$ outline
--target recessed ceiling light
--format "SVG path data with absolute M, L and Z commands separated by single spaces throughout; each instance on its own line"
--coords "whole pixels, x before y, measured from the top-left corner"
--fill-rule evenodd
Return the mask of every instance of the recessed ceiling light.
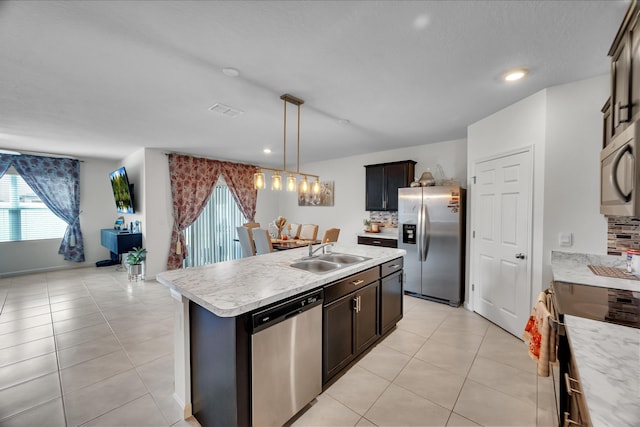
M 429 16 L 425 14 L 421 14 L 416 17 L 413 22 L 413 27 L 417 30 L 423 30 L 425 29 L 429 26 L 430 22 L 430 18 Z
M 272 152 L 271 149 L 267 148 L 266 147 L 263 151 L 263 153 L 268 154 L 270 154 Z
M 236 77 L 240 75 L 240 73 L 238 69 L 230 67 L 226 67 L 222 69 L 223 74 L 230 77 Z
M 521 69 L 511 70 L 504 75 L 504 80 L 509 82 L 514 81 L 520 80 L 528 74 L 528 70 L 523 68 Z

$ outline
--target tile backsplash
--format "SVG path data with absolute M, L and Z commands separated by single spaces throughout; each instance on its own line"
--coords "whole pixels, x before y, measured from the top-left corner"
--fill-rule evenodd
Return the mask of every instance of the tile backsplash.
M 398 214 L 396 210 L 396 212 L 382 211 L 369 211 L 369 217 L 370 221 L 382 224 L 382 225 L 389 224 L 393 227 L 398 227 Z
M 607 255 L 621 255 L 625 253 L 627 249 L 640 249 L 640 218 L 636 217 L 607 217 L 608 222 L 607 241 Z

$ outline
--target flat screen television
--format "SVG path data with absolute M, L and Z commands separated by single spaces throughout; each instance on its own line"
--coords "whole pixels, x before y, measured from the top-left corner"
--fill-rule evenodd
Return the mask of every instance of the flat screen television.
M 133 199 L 133 185 L 129 183 L 129 182 L 125 168 L 124 166 L 108 174 L 109 176 L 118 213 L 132 214 L 135 213 Z

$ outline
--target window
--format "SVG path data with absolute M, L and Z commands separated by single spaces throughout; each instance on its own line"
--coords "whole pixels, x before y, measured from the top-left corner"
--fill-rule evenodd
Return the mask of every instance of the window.
M 239 209 L 230 191 L 226 185 L 216 185 L 207 204 L 196 221 L 190 226 L 185 229 L 185 237 L 188 253 L 184 261 L 184 267 L 190 267 L 241 258 L 242 253 L 240 244 L 236 241 L 237 237 L 236 227 L 240 226 L 247 221 Z
M 63 237 L 67 227 L 67 223 L 50 211 L 47 207 L 14 169 L 10 168 L 0 179 L 0 242 L 61 238 Z

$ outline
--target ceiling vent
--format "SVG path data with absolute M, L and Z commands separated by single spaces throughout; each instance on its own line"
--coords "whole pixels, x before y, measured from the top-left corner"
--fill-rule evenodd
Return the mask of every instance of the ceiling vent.
M 219 103 L 217 103 L 209 108 L 209 110 L 231 118 L 235 118 L 239 116 L 244 113 L 244 111 Z

